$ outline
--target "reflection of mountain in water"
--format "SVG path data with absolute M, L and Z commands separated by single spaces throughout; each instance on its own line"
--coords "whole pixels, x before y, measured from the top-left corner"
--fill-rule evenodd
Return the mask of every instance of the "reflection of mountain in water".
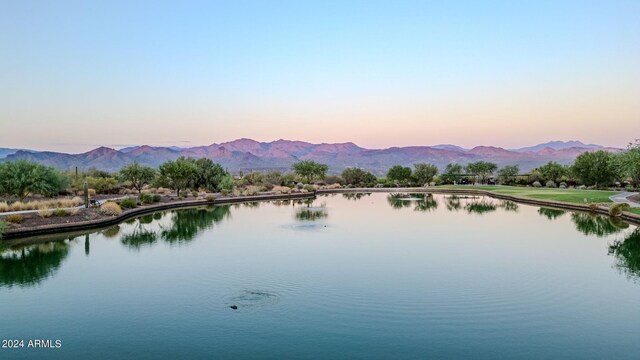
M 559 217 L 567 213 L 563 210 L 554 209 L 546 208 L 539 208 L 538 210 L 538 214 L 539 214 L 546 217 L 550 220 L 554 220 Z
M 628 228 L 628 224 L 617 218 L 609 217 L 586 213 L 572 213 L 571 216 L 572 220 L 579 231 L 586 235 L 595 235 L 599 237 L 617 233 L 624 229 Z
M 622 272 L 628 275 L 629 277 L 634 279 L 634 281 L 640 279 L 640 228 L 636 228 L 631 234 L 622 241 L 615 241 L 609 248 L 609 254 L 615 256 L 617 261 L 615 266 Z
M 8 249 L 0 253 L 0 287 L 25 286 L 35 286 L 45 279 L 52 276 L 58 269 L 69 252 L 69 246 L 67 242 L 61 241 L 28 246 L 17 249 Z

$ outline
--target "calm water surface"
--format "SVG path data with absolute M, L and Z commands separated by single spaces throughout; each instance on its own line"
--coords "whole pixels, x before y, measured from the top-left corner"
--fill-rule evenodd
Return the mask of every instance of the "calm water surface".
M 5 246 L 0 252 L 0 337 L 4 339 L 61 339 L 61 349 L 0 349 L 0 358 L 24 358 L 40 355 L 50 358 L 402 358 L 632 358 L 640 355 L 640 229 L 607 218 L 522 205 L 479 197 L 411 194 L 327 195 L 311 201 L 259 203 L 183 210 L 158 213 L 93 233 L 54 238 L 43 244 Z

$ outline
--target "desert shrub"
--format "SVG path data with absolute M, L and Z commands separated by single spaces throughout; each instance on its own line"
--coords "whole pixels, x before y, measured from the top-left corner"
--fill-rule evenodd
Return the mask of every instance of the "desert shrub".
M 69 215 L 68 211 L 66 209 L 62 208 L 58 208 L 53 211 L 53 212 L 55 216 L 60 217 L 64 217 Z
M 12 203 L 10 207 L 12 211 L 18 211 L 23 210 L 25 209 L 25 205 L 21 201 L 17 201 L 13 203 Z
M 198 191 L 194 191 L 196 190 L 192 191 L 192 193 L 191 193 L 193 197 L 198 197 L 199 194 Z
M 634 191 L 634 187 L 631 185 L 627 185 L 625 188 L 626 191 L 630 192 Z M 0 211 L 2 211 L 1 208 Z M 0 205 L 1 207 L 1 202 Z
M 567 188 L 567 186 L 568 186 L 566 182 L 565 183 L 564 181 L 560 183 L 559 186 L 559 187 L 563 189 Z
M 246 186 L 248 187 L 244 190 L 243 195 L 247 196 L 251 196 L 258 195 L 258 192 L 259 194 L 261 188 L 257 186 Z
M 161 195 L 157 194 L 153 194 L 152 197 L 152 202 L 156 203 L 161 201 Z
M 292 190 L 288 187 L 284 186 L 274 186 L 272 190 L 274 193 L 279 194 L 289 194 L 291 191 Z
M 71 208 L 67 209 L 68 214 L 72 216 L 78 214 L 80 210 L 80 208 L 74 207 L 75 208 Z
M 0 212 L 6 212 L 10 210 L 10 206 L 5 202 L 0 202 Z
M 314 192 L 316 189 L 316 187 L 312 185 L 308 184 L 307 184 L 305 185 L 304 185 L 303 189 L 309 192 Z
M 129 198 L 128 198 L 121 201 L 120 204 L 121 207 L 127 209 L 132 209 L 137 207 L 137 203 L 135 199 Z
M 626 203 L 619 203 L 614 205 L 609 208 L 609 215 L 612 216 L 616 217 L 621 216 L 623 212 L 628 210 L 630 209 L 630 205 Z
M 206 201 L 210 202 L 214 202 L 215 200 L 215 196 L 212 194 L 207 194 L 205 198 L 206 200 Z
M 536 181 L 532 183 L 532 186 L 538 188 L 542 187 L 541 183 L 538 181 Z
M 111 201 L 104 203 L 100 208 L 100 212 L 105 215 L 116 216 L 120 215 L 123 211 L 121 207 L 116 203 Z
M 52 216 L 53 215 L 53 211 L 52 209 L 44 208 L 46 209 L 41 209 L 38 211 L 38 215 L 42 218 L 48 218 Z
M 596 212 L 599 208 L 597 204 L 591 203 L 590 205 L 589 203 L 589 208 L 591 212 Z
M 140 200 L 142 203 L 149 204 L 153 202 L 153 195 L 149 193 L 144 193 L 140 194 Z
M 10 223 L 19 224 L 23 222 L 24 218 L 22 215 L 18 214 L 12 214 L 5 217 L 5 220 Z
M 550 180 L 546 182 L 546 187 L 549 188 L 555 188 L 557 187 L 555 182 L 551 180 Z

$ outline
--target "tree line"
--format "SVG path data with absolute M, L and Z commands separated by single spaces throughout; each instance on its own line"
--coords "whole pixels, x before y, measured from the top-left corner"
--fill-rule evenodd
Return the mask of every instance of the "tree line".
M 421 186 L 453 183 L 465 179 L 485 184 L 491 179 L 498 179 L 502 184 L 549 186 L 570 186 L 581 185 L 597 187 L 606 187 L 618 183 L 637 187 L 640 183 L 640 140 L 636 140 L 623 151 L 616 153 L 601 150 L 586 152 L 578 156 L 571 165 L 563 165 L 553 161 L 521 175 L 518 165 L 507 165 L 500 168 L 495 163 L 484 161 L 471 162 L 465 165 L 453 163 L 446 165 L 441 174 L 435 165 L 427 163 L 414 163 L 413 168 L 401 165 L 392 166 L 383 177 L 377 177 L 373 173 L 357 167 L 345 168 L 340 175 L 326 175 L 329 169 L 327 165 L 310 160 L 296 162 L 289 173 L 276 171 L 242 173 L 234 178 L 220 165 L 207 158 L 198 159 L 183 157 L 165 162 L 157 168 L 142 165 L 136 162 L 127 165 L 115 173 L 92 169 L 81 173 L 65 172 L 27 160 L 0 163 L 0 195 L 14 197 L 21 201 L 31 194 L 51 196 L 82 191 L 85 182 L 98 193 L 118 193 L 124 187 L 133 189 L 140 194 L 146 186 L 171 188 L 179 198 L 187 189 L 229 193 L 236 188 L 252 188 L 256 191 L 268 191 L 277 186 L 295 187 L 313 183 L 360 187 L 375 187 Z

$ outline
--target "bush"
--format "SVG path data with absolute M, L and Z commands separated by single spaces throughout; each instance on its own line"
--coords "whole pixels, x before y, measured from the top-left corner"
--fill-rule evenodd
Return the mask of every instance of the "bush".
M 111 201 L 104 203 L 100 208 L 100 212 L 105 215 L 116 216 L 121 215 L 123 211 L 121 207 L 116 203 Z
M 541 183 L 538 181 L 534 181 L 536 182 L 533 182 L 532 186 L 538 188 L 542 187 Z
M 5 220 L 10 223 L 19 224 L 23 222 L 24 218 L 22 215 L 18 214 L 13 214 L 5 217 Z
M 24 210 L 22 209 L 26 206 L 20 201 L 16 201 L 10 205 L 11 210 L 13 211 L 17 211 Z
M 304 185 L 303 189 L 309 192 L 314 192 L 316 190 L 315 186 L 309 184 L 305 184 L 307 185 Z
M 157 194 L 153 194 L 152 196 L 152 200 L 155 204 L 156 203 L 161 201 L 161 195 Z
M 193 197 L 198 197 L 199 194 L 198 191 L 194 191 L 196 190 L 192 191 L 192 193 L 191 193 Z
M 127 209 L 132 209 L 137 207 L 137 201 L 131 198 L 128 198 L 121 201 L 120 204 L 121 207 Z
M 557 187 L 555 182 L 551 180 L 550 180 L 546 182 L 546 187 L 549 188 L 555 188 Z
M 62 208 L 58 208 L 53 211 L 53 212 L 55 216 L 60 217 L 64 217 L 69 215 L 69 214 L 66 209 Z
M 207 194 L 205 198 L 206 200 L 206 201 L 210 202 L 214 202 L 215 200 L 215 196 L 212 194 Z
M 0 202 L 0 212 L 6 212 L 10 210 L 10 206 L 5 202 Z
M 149 204 L 153 202 L 153 195 L 148 193 L 142 193 L 140 196 L 140 200 L 142 203 Z
M 38 215 L 42 218 L 48 218 L 52 216 L 53 214 L 53 210 L 51 209 L 42 209 L 38 211 Z
M 567 183 L 563 181 L 563 183 L 562 181 L 559 185 L 559 189 L 560 188 L 564 189 L 567 188 Z
M 617 217 L 621 216 L 623 212 L 628 210 L 630 209 L 630 205 L 626 203 L 619 203 L 614 205 L 609 208 L 609 215 L 612 216 Z
M 74 207 L 76 208 L 71 208 L 67 210 L 69 215 L 74 216 L 72 215 L 77 215 L 79 213 L 80 209 L 81 208 Z
M 627 185 L 625 188 L 626 191 L 628 192 L 632 192 L 634 191 L 634 187 L 631 185 Z M 0 205 L 1 207 L 1 202 Z M 0 211 L 2 211 L 1 209 Z
M 274 186 L 272 190 L 274 193 L 279 194 L 289 194 L 291 191 L 292 190 L 288 187 L 284 186 Z

